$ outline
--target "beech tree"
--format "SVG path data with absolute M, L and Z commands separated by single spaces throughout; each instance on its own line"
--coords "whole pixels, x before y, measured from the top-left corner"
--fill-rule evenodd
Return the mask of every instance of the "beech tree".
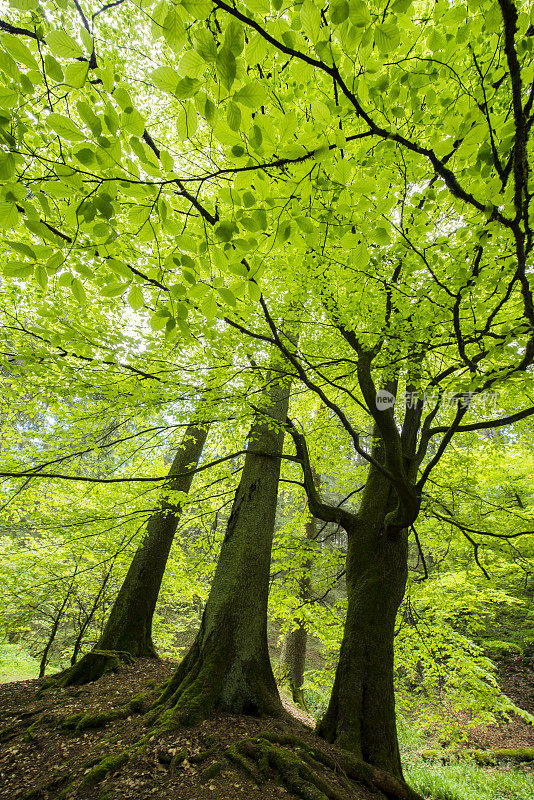
M 50 678 L 44 686 L 59 686 L 78 685 L 97 679 L 105 672 L 118 667 L 120 662 L 137 657 L 157 657 L 152 637 L 152 621 L 169 553 L 181 514 L 184 494 L 188 494 L 208 433 L 209 425 L 196 418 L 186 429 L 183 440 L 174 458 L 169 473 L 170 479 L 164 490 L 168 493 L 181 493 L 181 495 L 169 495 L 163 497 L 159 509 L 152 514 L 147 522 L 146 535 L 137 550 L 107 618 L 102 634 L 94 648 L 66 670 Z
M 357 514 L 323 503 L 314 486 L 305 435 L 289 422 L 313 515 L 340 523 L 348 533 L 347 581 L 349 598 L 345 634 L 331 702 L 318 732 L 401 777 L 395 726 L 392 665 L 394 619 L 405 590 L 408 528 L 416 521 L 429 477 L 456 433 L 513 422 L 534 413 L 530 405 L 469 422 L 475 399 L 506 385 L 525 398 L 534 354 L 534 308 L 528 271 L 532 245 L 528 183 L 533 93 L 530 18 L 509 0 L 466 5 L 365 2 L 303 3 L 185 0 L 180 4 L 161 1 L 149 10 L 131 3 L 89 7 L 13 10 L 2 24 L 2 198 L 0 218 L 12 232 L 5 245 L 18 255 L 2 267 L 9 280 L 35 279 L 43 292 L 65 291 L 80 305 L 122 297 L 173 345 L 188 344 L 201 329 L 210 341 L 245 342 L 264 366 L 278 349 L 295 383 L 316 395 L 339 420 L 356 455 L 370 463 L 366 485 Z M 190 654 L 176 680 L 178 707 L 204 667 L 195 665 L 218 614 L 209 617 L 227 567 L 220 567 L 195 653 Z M 304 324 L 297 349 L 289 348 L 279 323 L 290 296 Z M 371 423 L 374 433 L 370 448 L 362 440 Z M 226 689 L 215 702 L 226 706 Z

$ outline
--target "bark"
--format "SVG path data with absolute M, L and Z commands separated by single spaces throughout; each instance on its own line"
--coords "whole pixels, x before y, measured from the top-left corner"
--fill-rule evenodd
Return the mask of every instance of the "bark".
M 168 557 L 181 513 L 181 505 L 163 499 L 160 509 L 149 518 L 145 537 L 134 557 L 108 618 L 96 648 L 100 650 L 120 650 L 135 656 L 157 656 L 152 639 L 152 620 Z M 169 490 L 188 493 L 194 476 L 194 470 L 198 464 L 208 434 L 208 426 L 194 422 L 189 425 L 181 445 L 172 463 L 169 475 L 178 474 L 168 485 Z
M 132 657 L 158 657 L 152 639 L 152 620 L 168 557 L 182 510 L 180 502 L 163 498 L 158 509 L 148 520 L 145 537 L 136 552 L 109 615 L 101 635 L 95 647 L 74 665 L 53 677 L 50 683 L 56 685 L 78 685 L 95 680 L 110 669 L 116 669 L 118 661 L 130 661 Z M 188 493 L 207 437 L 209 427 L 208 423 L 192 422 L 188 427 L 169 471 L 169 476 L 176 475 L 167 485 L 166 490 Z
M 279 697 L 269 658 L 267 639 L 267 604 L 272 540 L 274 528 L 281 455 L 284 436 L 283 424 L 286 418 L 289 399 L 289 385 L 285 380 L 271 382 L 262 410 L 257 412 L 249 436 L 249 451 L 246 456 L 239 486 L 236 492 L 209 597 L 203 614 L 199 632 L 191 648 L 157 702 L 158 706 L 169 703 L 170 709 L 163 715 L 168 724 L 191 723 L 206 716 L 215 708 L 246 714 L 281 716 L 284 712 Z
M 295 616 L 292 626 L 283 639 L 279 665 L 279 680 L 282 685 L 287 684 L 291 691 L 293 701 L 307 711 L 303 690 L 308 630 L 305 620 L 300 616 Z M 310 599 L 311 591 L 310 573 L 312 566 L 311 558 L 306 560 L 303 566 L 304 576 L 300 582 L 298 596 L 302 605 Z M 316 517 L 310 516 L 305 526 L 305 535 L 307 540 L 314 540 L 317 532 Z
M 346 621 L 332 693 L 327 711 L 316 729 L 320 736 L 353 752 L 365 761 L 386 770 L 402 779 L 402 772 L 397 738 L 393 676 L 393 645 L 396 614 L 404 595 L 407 573 L 407 530 L 386 529 L 385 518 L 393 506 L 394 496 L 387 479 L 375 468 L 371 466 L 358 515 L 345 516 L 344 522 L 348 535 L 348 545 L 346 575 L 348 600 Z

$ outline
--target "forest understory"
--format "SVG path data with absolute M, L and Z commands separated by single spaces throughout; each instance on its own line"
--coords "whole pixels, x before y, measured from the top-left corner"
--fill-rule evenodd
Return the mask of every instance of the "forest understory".
M 43 679 L 23 680 L 0 684 L 0 705 L 3 722 L 0 734 L 0 798 L 27 800 L 82 798 L 89 800 L 147 800 L 152 797 L 164 800 L 215 800 L 298 798 L 309 800 L 364 800 L 404 797 L 394 785 L 387 786 L 387 775 L 351 759 L 349 754 L 318 739 L 312 729 L 314 719 L 283 697 L 288 719 L 279 720 L 219 713 L 192 727 L 157 733 L 151 714 L 131 712 L 127 718 L 119 717 L 101 724 L 108 713 L 116 711 L 142 693 L 147 693 L 146 706 L 155 690 L 172 675 L 176 665 L 172 660 L 138 659 L 134 664 L 82 687 L 61 688 L 38 694 Z M 534 728 L 516 717 L 498 725 L 480 726 L 469 731 L 469 738 L 453 752 L 455 758 L 468 751 L 534 750 Z M 502 687 L 521 708 L 534 713 L 534 657 L 513 655 L 501 663 L 500 676 Z M 452 752 L 427 736 L 417 754 L 422 761 L 447 762 Z M 519 762 L 506 758 L 479 768 L 491 773 L 514 770 L 534 777 L 534 761 Z M 405 800 L 419 795 L 404 795 Z M 361 766 L 360 779 L 355 777 Z

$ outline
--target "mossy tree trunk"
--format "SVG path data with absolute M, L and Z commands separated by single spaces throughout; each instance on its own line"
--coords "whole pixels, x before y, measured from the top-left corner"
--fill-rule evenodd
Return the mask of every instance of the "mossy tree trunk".
M 284 380 L 273 380 L 271 375 L 263 406 L 256 414 L 249 436 L 249 445 L 239 485 L 235 495 L 215 574 L 197 637 L 158 701 L 158 705 L 168 704 L 170 708 L 163 717 L 170 724 L 194 721 L 206 716 L 214 708 L 255 715 L 279 715 L 284 714 L 269 659 L 267 639 L 267 607 L 271 552 L 276 510 L 280 463 L 289 398 L 289 383 Z
M 397 737 L 393 678 L 394 630 L 397 611 L 404 595 L 407 573 L 407 530 L 386 529 L 385 516 L 391 509 L 391 490 L 385 477 L 372 467 L 366 485 L 359 514 L 347 525 L 348 547 L 346 566 L 347 614 L 334 684 L 328 708 L 316 729 L 320 736 L 353 752 L 365 761 L 402 777 L 402 772 Z
M 162 499 L 159 509 L 148 519 L 145 537 L 136 552 L 111 610 L 100 638 L 96 646 L 97 650 L 117 650 L 127 652 L 134 657 L 145 656 L 155 657 L 156 653 L 152 638 L 152 620 L 170 550 L 181 514 L 182 508 L 180 502 L 172 502 L 172 494 L 170 499 Z M 166 491 L 188 493 L 208 435 L 208 424 L 193 422 L 188 427 L 169 471 L 169 476 L 177 475 L 167 484 Z
M 407 576 L 408 542 L 407 528 L 417 517 L 419 502 L 414 483 L 420 456 L 415 454 L 415 441 L 420 422 L 420 406 L 414 406 L 406 414 L 400 436 L 391 412 L 377 412 L 381 425 L 375 424 L 372 458 L 358 513 L 323 503 L 316 488 L 304 436 L 290 426 L 299 459 L 302 464 L 310 508 L 314 515 L 326 521 L 338 522 L 347 532 L 348 540 L 346 571 L 347 595 L 347 613 L 333 689 L 327 711 L 317 727 L 318 735 L 351 751 L 365 761 L 402 779 L 396 724 L 393 672 L 394 629 L 397 611 L 403 599 Z
M 157 657 L 152 638 L 152 621 L 168 557 L 183 507 L 179 499 L 173 501 L 172 492 L 188 493 L 208 434 L 209 424 L 196 421 L 189 424 L 170 468 L 169 475 L 172 479 L 167 484 L 159 509 L 148 519 L 145 537 L 136 552 L 110 612 L 100 638 L 94 648 L 66 670 L 51 677 L 46 685 L 63 686 L 83 684 L 97 679 L 107 671 L 116 669 L 121 660 L 128 662 L 134 657 Z
M 307 711 L 303 691 L 304 675 L 306 659 L 308 628 L 304 618 L 301 614 L 295 616 L 292 625 L 283 638 L 279 664 L 279 680 L 282 685 L 287 684 L 291 691 L 293 701 Z M 298 597 L 301 606 L 309 601 L 311 594 L 311 583 L 310 574 L 312 566 L 312 558 L 307 558 L 303 565 L 303 573 L 299 584 Z M 317 534 L 317 519 L 311 515 L 305 525 L 305 538 L 309 541 L 314 541 Z

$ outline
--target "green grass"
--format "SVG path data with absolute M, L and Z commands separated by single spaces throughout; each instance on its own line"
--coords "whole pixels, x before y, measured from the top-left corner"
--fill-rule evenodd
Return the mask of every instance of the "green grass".
M 424 797 L 433 800 L 527 800 L 534 796 L 534 773 L 521 772 L 521 768 L 509 764 L 491 768 L 478 766 L 473 760 L 466 758 L 451 764 L 442 764 L 438 761 L 428 763 L 421 758 L 420 751 L 429 748 L 429 741 L 423 741 L 413 729 L 401 722 L 399 726 L 399 740 L 402 753 L 404 775 L 408 783 Z
M 405 760 L 404 772 L 407 782 L 422 795 L 433 800 L 526 800 L 534 796 L 534 776 L 520 773 L 512 768 L 489 769 L 478 766 L 472 762 L 463 760 L 455 764 L 443 765 L 438 763 L 428 764 L 409 762 Z
M 5 641 L 0 641 L 0 682 L 6 682 L 12 680 L 22 680 L 26 678 L 33 678 L 38 677 L 39 671 L 39 662 L 30 656 L 28 652 L 16 644 L 12 644 Z

